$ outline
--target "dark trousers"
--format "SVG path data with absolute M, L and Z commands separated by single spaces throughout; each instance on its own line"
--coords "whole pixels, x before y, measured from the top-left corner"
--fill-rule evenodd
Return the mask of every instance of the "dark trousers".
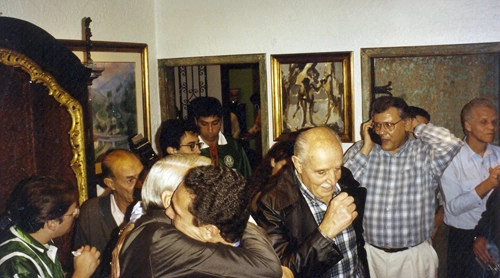
M 475 260 L 475 256 L 473 250 L 473 246 L 474 230 L 464 230 L 449 226 L 447 258 L 447 278 L 453 278 L 458 277 L 462 278 L 473 277 L 480 277 L 481 269 L 479 265 Z

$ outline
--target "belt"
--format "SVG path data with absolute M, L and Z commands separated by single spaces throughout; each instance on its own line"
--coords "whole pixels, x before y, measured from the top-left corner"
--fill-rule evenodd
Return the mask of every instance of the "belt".
M 379 247 L 380 246 L 370 245 L 372 246 L 387 253 L 394 253 L 404 251 L 409 249 L 410 247 L 393 248 Z

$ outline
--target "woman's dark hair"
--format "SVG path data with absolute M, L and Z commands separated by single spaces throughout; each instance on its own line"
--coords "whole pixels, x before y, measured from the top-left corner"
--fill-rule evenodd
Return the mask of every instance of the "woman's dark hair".
M 263 159 L 262 163 L 257 167 L 254 173 L 250 179 L 249 184 L 252 198 L 266 186 L 268 182 L 272 175 L 273 168 L 271 164 L 272 158 L 276 162 L 283 160 L 287 160 L 287 164 L 291 164 L 291 158 L 294 153 L 294 146 L 295 140 L 288 140 L 286 141 L 278 142 L 273 145 L 268 151 Z
M 48 220 L 56 220 L 62 221 L 62 217 L 69 209 L 71 205 L 77 201 L 78 197 L 76 186 L 64 182 L 48 176 L 34 176 L 24 180 L 17 184 L 13 192 L 7 202 L 7 209 L 10 218 L 17 227 L 23 231 L 29 233 L 33 233 L 41 229 Z

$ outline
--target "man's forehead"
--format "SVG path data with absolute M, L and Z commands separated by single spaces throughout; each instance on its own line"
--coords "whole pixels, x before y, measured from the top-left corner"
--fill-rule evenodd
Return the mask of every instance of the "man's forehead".
M 311 149 L 307 155 L 307 163 L 304 163 L 311 169 L 317 170 L 330 168 L 335 167 L 339 167 L 343 164 L 342 151 L 336 148 L 331 145 L 329 146 L 326 145 L 322 148 L 315 148 Z
M 207 117 L 200 117 L 199 116 L 198 121 L 203 122 L 209 123 L 217 121 L 220 121 L 220 117 L 216 116 L 211 116 Z
M 113 173 L 117 176 L 119 175 L 128 177 L 131 176 L 136 176 L 140 174 L 144 168 L 141 162 L 137 159 L 138 160 L 128 160 L 122 161 L 115 167 L 113 167 Z

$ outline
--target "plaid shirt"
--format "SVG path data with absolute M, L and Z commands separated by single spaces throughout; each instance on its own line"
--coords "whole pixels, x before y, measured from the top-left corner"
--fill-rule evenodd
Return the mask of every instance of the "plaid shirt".
M 332 244 L 336 244 L 339 248 L 344 258 L 340 261 L 321 277 L 359 277 L 360 275 L 358 267 L 358 260 L 356 238 L 356 234 L 351 224 L 350 226 L 341 232 L 332 240 L 327 237 L 326 238 L 332 241 Z M 306 201 L 318 225 L 322 222 L 327 209 L 327 205 L 315 198 L 311 192 L 307 189 L 300 179 L 299 180 L 301 185 L 300 190 Z M 334 197 L 340 193 L 340 188 L 337 184 L 333 197 Z
M 345 166 L 351 170 L 355 179 L 359 181 L 361 185 L 367 188 L 367 196 L 365 208 L 364 223 L 365 238 L 368 243 L 377 246 L 395 248 L 414 246 L 419 244 L 431 237 L 434 225 L 434 194 L 436 186 L 442 173 L 463 144 L 461 140 L 457 138 L 446 129 L 429 124 L 421 124 L 414 128 L 416 139 L 409 138 L 407 142 L 393 155 L 383 150 L 379 145 L 375 145 L 368 157 L 360 152 L 364 141 L 359 141 L 348 150 L 344 156 Z

